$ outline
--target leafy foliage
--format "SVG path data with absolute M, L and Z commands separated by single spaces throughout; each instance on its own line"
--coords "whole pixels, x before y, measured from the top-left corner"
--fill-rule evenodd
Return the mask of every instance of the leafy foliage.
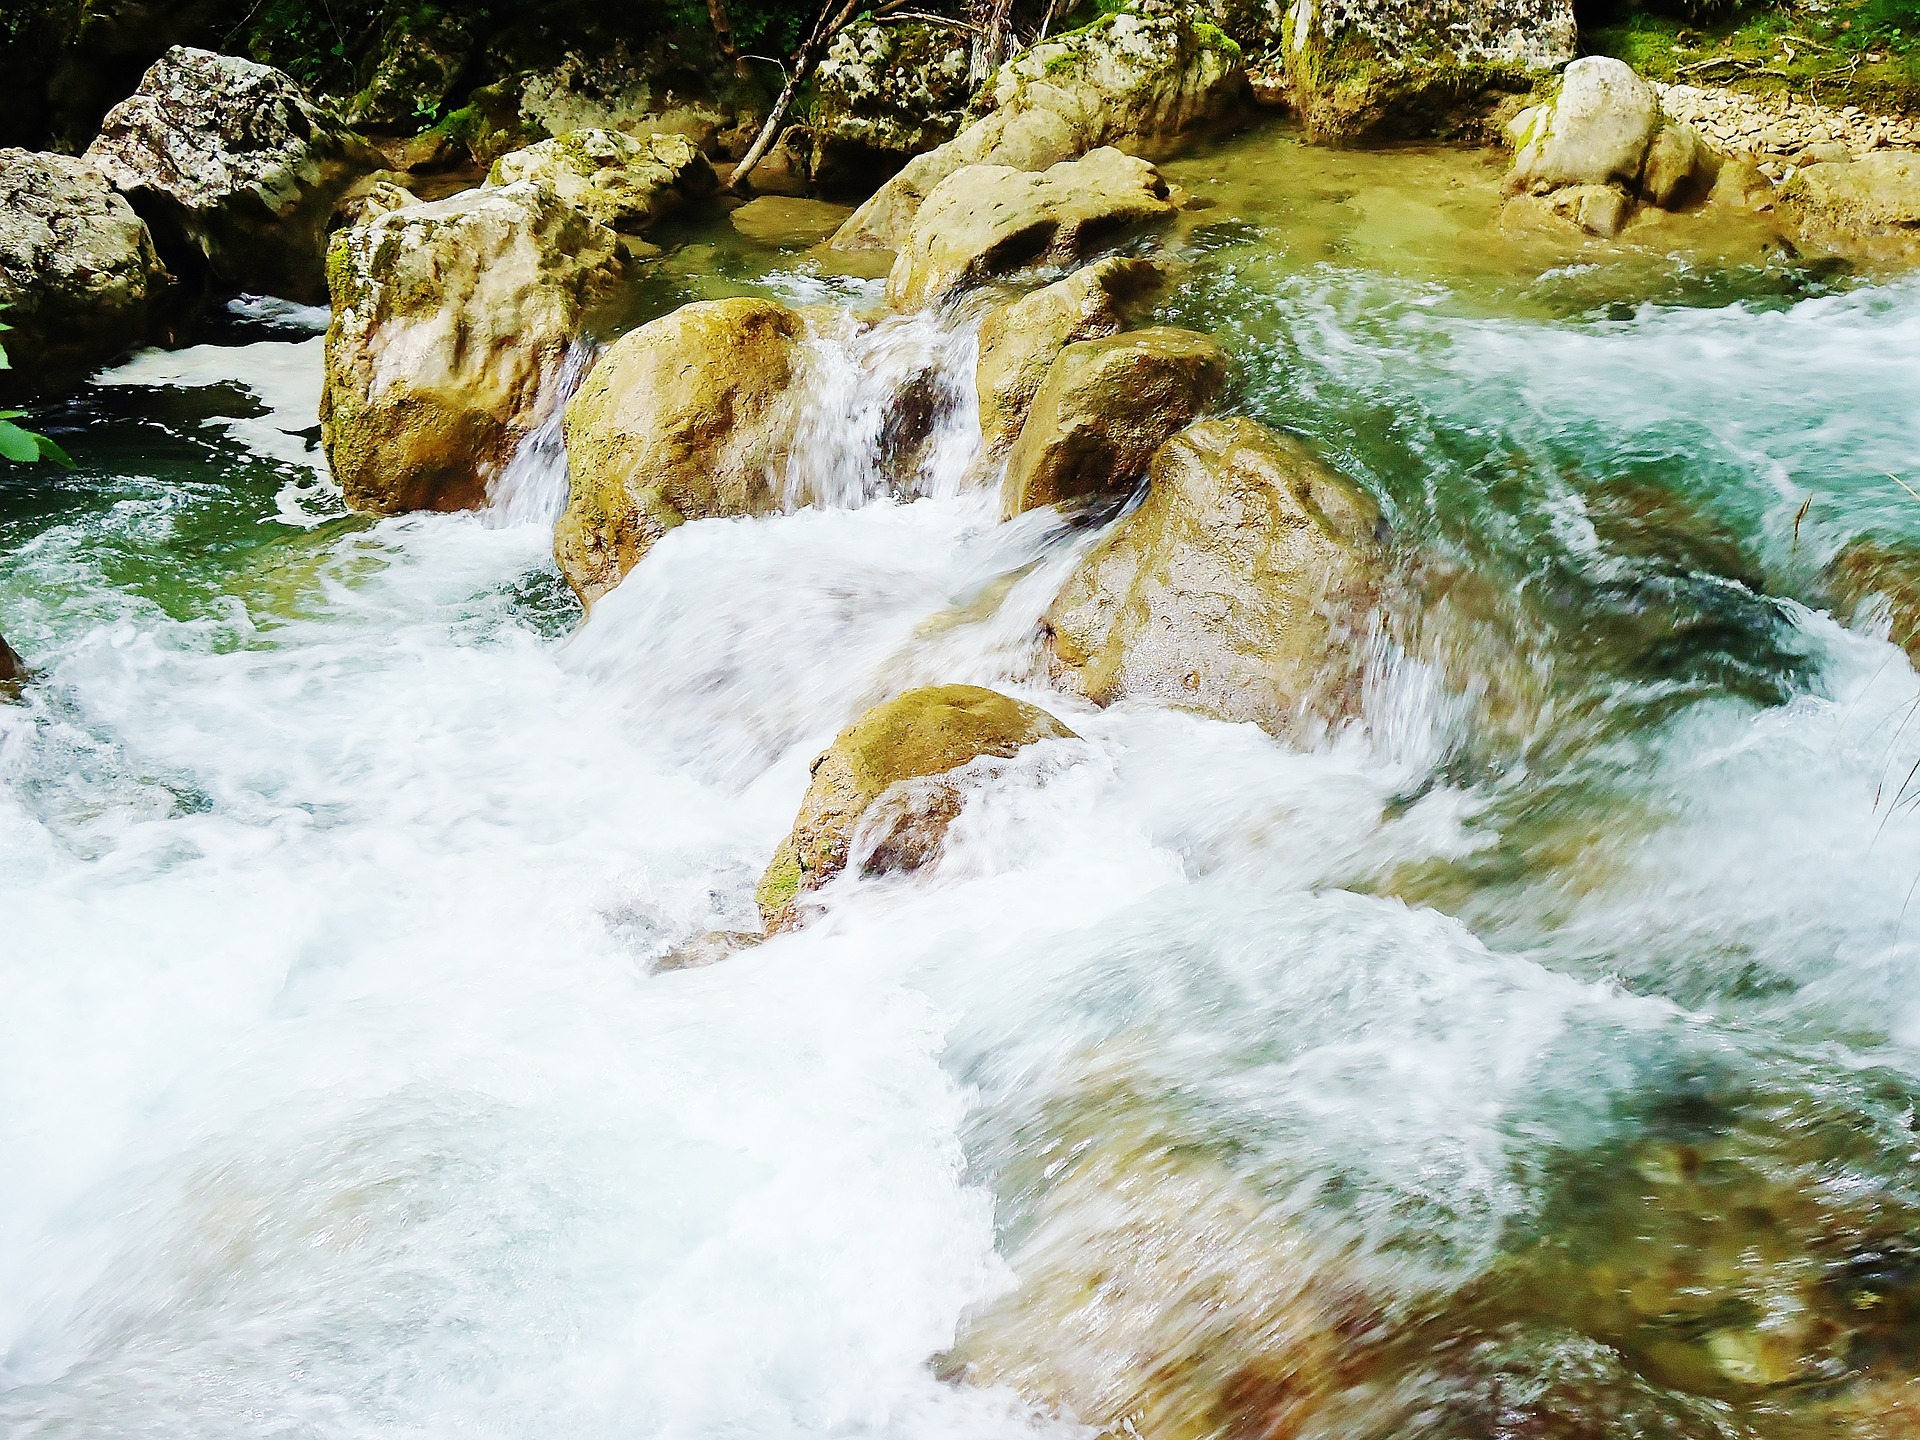
M 27 430 L 15 423 L 27 413 L 16 410 L 0 410 L 0 459 L 18 464 L 46 461 L 71 468 L 72 460 L 59 445 L 43 435 Z M 0 369 L 11 368 L 3 347 L 0 347 Z M 0 323 L 0 330 L 11 328 Z

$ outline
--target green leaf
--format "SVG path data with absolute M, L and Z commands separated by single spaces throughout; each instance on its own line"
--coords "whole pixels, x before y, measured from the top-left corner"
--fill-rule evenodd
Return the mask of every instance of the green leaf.
M 6 410 L 0 412 L 0 420 L 8 420 L 17 419 L 25 416 L 28 412 L 20 410 Z
M 40 441 L 37 436 L 8 421 L 0 420 L 0 456 L 15 463 L 34 463 L 40 458 Z
M 74 469 L 74 462 L 69 454 L 58 444 L 44 435 L 36 435 L 41 460 L 58 466 L 64 469 Z

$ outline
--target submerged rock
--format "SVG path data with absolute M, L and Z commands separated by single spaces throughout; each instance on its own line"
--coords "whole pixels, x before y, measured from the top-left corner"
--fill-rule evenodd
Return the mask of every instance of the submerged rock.
M 10 359 L 16 378 L 36 387 L 66 383 L 145 339 L 153 312 L 169 281 L 147 227 L 95 166 L 74 157 L 0 148 L 0 322 L 9 327 L 0 337 Z
M 1124 494 L 1138 481 L 1161 444 L 1183 429 L 1220 395 L 1228 377 L 1228 357 L 1210 337 L 1190 331 L 1160 326 L 1071 344 L 1062 350 L 1033 401 L 1025 423 L 1009 455 L 1002 493 L 1002 515 L 1009 519 L 1033 508 L 1085 499 L 1101 493 Z
M 1155 698 L 1285 734 L 1311 714 L 1334 719 L 1352 710 L 1368 624 L 1386 558 L 1379 509 L 1365 493 L 1321 463 L 1302 442 L 1236 417 L 1201 421 L 1167 442 L 1152 459 L 1146 499 L 1090 550 L 1044 618 L 1056 680 L 1101 705 L 1123 697 Z
M 1291 0 L 1285 25 L 1283 55 L 1290 97 L 1312 140 L 1320 143 L 1455 135 L 1481 122 L 1491 92 L 1525 93 L 1545 72 L 1574 58 L 1577 27 L 1572 0 Z
M 930 785 L 908 795 L 894 789 L 906 782 L 934 779 L 984 756 L 1008 758 L 1040 740 L 1076 738 L 1062 722 L 1035 706 L 971 685 L 942 685 L 913 690 L 869 710 L 842 732 L 812 766 L 812 779 L 791 832 L 776 853 L 755 894 L 769 933 L 795 927 L 800 900 L 842 872 L 853 859 L 856 838 L 867 841 L 863 874 L 917 869 L 932 859 L 963 798 L 954 787 Z M 873 812 L 890 791 L 904 803 L 881 816 Z M 862 822 L 879 820 L 878 831 Z
M 778 508 L 796 418 L 789 395 L 805 333 L 805 316 L 774 301 L 745 297 L 691 304 L 625 335 L 602 358 L 566 411 L 566 440 L 571 486 L 569 503 L 555 531 L 555 556 L 568 583 L 588 605 L 616 586 L 665 532 L 692 518 L 763 513 Z
M 728 219 L 734 230 L 759 243 L 779 246 L 808 247 L 826 240 L 850 212 L 847 207 L 813 199 L 770 195 L 763 195 L 729 212 Z
M 719 182 L 705 154 L 685 136 L 659 134 L 640 137 L 605 129 L 574 130 L 500 157 L 492 166 L 485 184 L 493 188 L 527 181 L 616 231 L 634 233 L 717 192 Z
M 1070 344 L 1115 334 L 1124 328 L 1128 311 L 1165 282 L 1167 268 L 1158 261 L 1110 256 L 986 315 L 979 329 L 976 381 L 985 459 L 1003 456 L 1018 437 L 1028 409 L 1060 352 Z
M 1175 213 L 1167 184 L 1150 163 L 1103 146 L 1078 160 L 1064 161 L 1038 173 L 999 165 L 970 166 L 952 173 L 936 187 L 918 213 L 888 277 L 887 294 L 895 309 L 910 310 L 942 302 L 960 289 L 994 275 L 1044 263 L 1070 263 L 1130 229 L 1168 219 Z
M 1916 665 L 1920 665 L 1920 546 L 1886 544 L 1864 535 L 1848 543 L 1833 560 L 1826 576 L 1835 615 L 1844 622 L 1853 620 L 1868 602 L 1877 600 L 1885 606 L 1891 642 L 1907 651 Z
M 86 155 L 155 227 L 162 252 L 196 254 L 216 281 L 224 286 L 305 301 L 319 300 L 326 290 L 324 263 L 330 222 L 343 195 L 362 177 L 385 166 L 384 158 L 320 107 L 287 75 L 263 64 L 185 47 L 174 47 L 147 71 L 134 95 L 111 110 Z
M 950 141 L 963 125 L 972 90 L 968 44 L 950 28 L 914 21 L 883 23 L 869 21 L 852 23 L 835 38 L 816 72 L 810 126 L 815 141 L 814 179 L 826 189 L 875 188 L 913 157 Z
M 1243 111 L 1247 85 L 1238 47 L 1219 28 L 1184 7 L 1163 8 L 1138 1 L 1084 28 L 1032 47 L 998 71 L 987 95 L 992 111 L 940 147 L 914 159 L 854 213 L 834 238 L 836 248 L 898 250 L 905 244 L 921 205 L 947 177 L 966 166 L 986 164 L 1036 171 L 1107 145 L 1130 151 L 1156 151 L 1185 134 L 1223 123 Z
M 1552 210 L 1595 235 L 1618 234 L 1640 202 L 1674 210 L 1707 198 L 1717 174 L 1719 158 L 1692 128 L 1664 115 L 1657 92 L 1622 61 L 1596 55 L 1569 65 L 1554 99 L 1521 112 L 1507 128 L 1517 155 L 1506 186 L 1517 195 L 1547 199 Z
M 1779 209 L 1797 225 L 1804 239 L 1823 248 L 1859 254 L 1868 259 L 1912 260 L 1920 257 L 1920 152 L 1879 151 L 1843 163 L 1828 161 L 1806 166 L 1795 173 L 1779 191 Z
M 328 268 L 334 318 L 328 330 L 321 415 L 326 453 L 349 505 L 376 513 L 469 507 L 483 502 L 488 480 L 561 399 L 558 391 L 567 356 L 627 274 L 619 236 L 530 183 L 462 192 L 440 202 L 405 206 L 335 235 Z

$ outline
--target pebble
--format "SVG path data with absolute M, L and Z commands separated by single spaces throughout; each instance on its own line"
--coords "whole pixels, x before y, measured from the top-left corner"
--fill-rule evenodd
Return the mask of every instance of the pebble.
M 1872 114 L 1851 103 L 1837 108 L 1791 96 L 1746 94 L 1724 88 L 1684 84 L 1656 85 L 1667 115 L 1692 125 L 1723 148 L 1751 149 L 1770 174 L 1782 173 L 1805 152 L 1818 147 L 1824 158 L 1837 155 L 1841 148 L 1853 156 L 1879 148 L 1920 149 L 1920 127 L 1905 118 Z

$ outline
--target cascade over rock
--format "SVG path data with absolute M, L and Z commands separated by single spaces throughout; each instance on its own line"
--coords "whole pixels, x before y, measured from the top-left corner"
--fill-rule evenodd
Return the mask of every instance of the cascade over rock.
M 1510 192 L 1545 201 L 1552 210 L 1597 235 L 1612 236 L 1630 219 L 1636 201 L 1677 209 L 1707 196 L 1719 169 L 1717 156 L 1690 126 L 1672 120 L 1663 113 L 1657 92 L 1621 60 L 1589 56 L 1568 66 L 1554 99 L 1519 113 L 1507 128 L 1517 156 L 1507 182 Z
M 1246 82 L 1239 49 L 1225 33 L 1186 6 L 1139 0 L 1085 28 L 1034 46 L 1001 68 L 989 89 L 991 112 L 936 149 L 915 158 L 853 214 L 833 239 L 836 249 L 897 251 L 906 243 L 921 205 L 947 177 L 964 167 L 985 164 L 1037 171 L 1103 146 L 1154 153 L 1186 133 L 1223 123 L 1244 108 Z
M 985 460 L 999 459 L 1017 438 L 1028 409 L 1058 355 L 1069 344 L 1115 334 L 1124 328 L 1128 310 L 1166 282 L 1166 266 L 1159 261 L 1115 256 L 1099 261 L 989 313 L 979 327 L 976 381 Z
M 326 339 L 326 371 L 321 410 L 325 451 L 350 506 L 374 513 L 463 508 L 482 502 L 489 479 L 556 404 L 565 360 L 627 273 L 619 236 L 535 185 L 468 190 L 438 202 L 405 206 L 335 235 L 328 265 L 333 315 Z
M 706 517 L 765 513 L 778 508 L 796 417 L 789 395 L 806 331 L 806 316 L 773 301 L 746 297 L 689 304 L 620 338 L 601 359 L 567 409 L 565 430 L 571 489 L 569 503 L 555 531 L 555 554 L 566 581 L 588 605 L 616 586 L 664 533 L 686 521 Z
M 1842 548 L 1828 567 L 1827 582 L 1836 617 L 1844 622 L 1853 618 L 1866 601 L 1877 600 L 1886 607 L 1891 642 L 1905 649 L 1916 664 L 1920 664 L 1920 548 L 1910 544 L 1887 544 L 1870 537 L 1858 537 Z
M 949 28 L 915 21 L 863 22 L 851 24 L 836 36 L 816 71 L 810 123 L 814 143 L 813 178 L 824 188 L 837 191 L 890 178 L 910 158 L 950 141 L 964 124 L 971 88 L 969 47 Z
M 1040 506 L 1066 503 L 1104 493 L 1125 494 L 1144 472 L 1162 443 L 1186 427 L 1221 393 L 1229 374 L 1227 356 L 1209 336 L 1170 327 L 1157 327 L 1070 344 L 1062 350 L 1034 399 L 1025 424 L 1008 457 L 1001 508 L 1006 519 Z
M 686 136 L 657 134 L 639 137 L 608 129 L 573 130 L 503 156 L 494 162 L 486 181 L 488 187 L 531 182 L 618 232 L 638 232 L 657 220 L 715 193 L 718 180 L 705 154 Z
M 920 210 L 887 278 L 887 296 L 896 309 L 906 311 L 940 303 L 968 285 L 1035 264 L 1068 264 L 1133 228 L 1169 219 L 1175 212 L 1167 184 L 1151 164 L 1106 146 L 1077 160 L 1063 161 L 1040 173 L 995 165 L 970 166 L 952 173 L 936 187 Z
M 1279 735 L 1295 731 L 1307 713 L 1336 717 L 1352 708 L 1367 620 L 1385 561 L 1379 509 L 1363 491 L 1324 466 L 1303 443 L 1243 418 L 1202 420 L 1167 442 L 1153 458 L 1146 498 L 1085 556 L 1044 618 L 1057 683 L 1102 705 L 1126 697 L 1156 699 L 1195 708 L 1225 720 L 1253 722 Z
M 962 797 L 955 787 L 929 783 L 902 794 L 903 782 L 932 780 L 984 756 L 1008 758 L 1039 740 L 1077 738 L 1060 720 L 1034 706 L 972 685 L 942 685 L 913 690 L 871 709 L 843 731 L 812 765 L 812 779 L 792 830 L 775 855 L 755 893 L 768 932 L 790 929 L 798 923 L 798 902 L 847 868 L 864 821 L 878 820 L 862 870 L 868 874 L 917 869 L 935 857 L 947 827 L 960 810 Z M 883 815 L 874 814 L 884 796 L 902 802 Z
M 1288 90 L 1311 139 L 1319 143 L 1451 135 L 1471 127 L 1486 111 L 1489 91 L 1526 92 L 1541 74 L 1574 58 L 1576 32 L 1573 0 L 1289 0 L 1282 47 Z
M 1897 261 L 1920 258 L 1920 154 L 1908 151 L 1877 151 L 1846 161 L 1826 161 L 1800 168 L 1779 191 L 1778 202 L 1782 212 L 1794 221 L 1805 239 L 1820 247 L 1862 256 Z
M 154 226 L 163 253 L 197 253 L 218 284 L 312 302 L 325 294 L 324 262 L 329 224 L 342 197 L 361 179 L 385 165 L 380 154 L 322 109 L 289 77 L 269 66 L 177 45 L 148 69 L 135 94 L 110 110 L 86 155 Z
M 14 368 L 0 377 L 16 376 L 31 385 L 57 384 L 76 377 L 145 339 L 151 314 L 170 280 L 146 226 L 95 165 L 70 156 L 6 149 L 0 151 L 0 308 L 0 321 L 10 327 L 0 338 Z

